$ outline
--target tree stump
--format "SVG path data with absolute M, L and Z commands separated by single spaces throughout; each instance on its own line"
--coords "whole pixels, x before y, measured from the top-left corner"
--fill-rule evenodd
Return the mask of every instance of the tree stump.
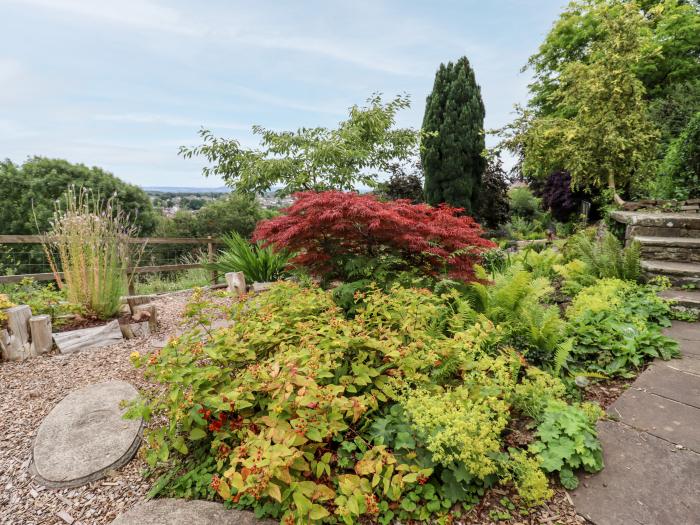
M 150 332 L 155 332 L 157 329 L 157 312 L 155 304 L 141 304 L 139 305 L 135 305 L 133 309 L 133 319 L 138 322 L 144 321 L 148 321 Z
M 150 327 L 148 321 L 144 321 L 142 322 L 138 322 L 120 325 L 121 332 L 125 339 L 130 339 L 144 337 L 148 337 L 150 334 Z
M 243 295 L 247 291 L 245 279 L 243 272 L 230 272 L 225 274 L 226 281 L 228 285 L 228 291 L 239 295 Z
M 153 301 L 155 297 L 151 295 L 134 295 L 126 297 L 126 300 L 129 306 L 130 311 L 132 315 L 136 313 L 135 311 L 135 307 L 143 304 L 147 304 Z
M 31 309 L 28 305 L 21 305 L 4 310 L 7 317 L 7 329 L 0 332 L 0 346 L 4 360 L 14 361 L 23 360 L 33 355 L 30 341 L 29 320 L 32 316 Z
M 39 355 L 50 351 L 53 345 L 51 317 L 48 315 L 40 315 L 36 316 L 32 316 L 29 320 L 29 324 L 31 335 L 31 339 L 32 355 Z

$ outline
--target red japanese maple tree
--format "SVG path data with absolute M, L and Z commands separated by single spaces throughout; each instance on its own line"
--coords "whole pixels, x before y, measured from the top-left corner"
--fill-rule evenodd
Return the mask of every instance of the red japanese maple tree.
M 408 266 L 419 269 L 431 275 L 445 274 L 453 279 L 474 280 L 473 264 L 479 262 L 482 251 L 496 246 L 494 242 L 481 238 L 482 228 L 470 217 L 458 214 L 463 210 L 445 205 L 434 207 L 423 204 L 413 204 L 408 200 L 382 202 L 370 194 L 362 195 L 352 192 L 326 191 L 322 192 L 303 192 L 295 194 L 295 202 L 283 211 L 283 215 L 259 223 L 252 239 L 299 253 L 291 262 L 308 268 L 313 274 L 343 278 L 342 263 L 354 257 L 377 257 L 388 255 L 400 257 Z

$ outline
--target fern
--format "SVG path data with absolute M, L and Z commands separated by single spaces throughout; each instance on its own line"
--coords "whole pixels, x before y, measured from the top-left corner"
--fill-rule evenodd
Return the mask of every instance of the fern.
M 574 339 L 570 338 L 557 346 L 554 356 L 553 367 L 554 375 L 560 375 L 562 370 L 565 366 L 573 350 Z
M 566 250 L 569 260 L 579 259 L 588 267 L 592 275 L 598 278 L 614 278 L 634 281 L 638 280 L 641 272 L 640 260 L 641 248 L 638 242 L 634 241 L 624 248 L 618 239 L 611 232 L 605 232 L 600 239 L 595 239 L 595 230 L 586 230 L 570 238 L 566 246 Z

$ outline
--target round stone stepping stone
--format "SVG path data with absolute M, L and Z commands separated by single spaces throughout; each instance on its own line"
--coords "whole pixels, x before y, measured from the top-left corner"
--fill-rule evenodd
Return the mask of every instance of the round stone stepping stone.
M 134 400 L 138 395 L 137 389 L 123 381 L 110 381 L 92 385 L 70 393 L 55 406 L 40 426 L 34 443 L 32 468 L 40 483 L 50 488 L 76 487 L 103 477 L 108 470 L 119 468 L 130 460 L 137 451 L 141 441 L 142 419 L 123 419 L 126 408 L 122 406 L 124 400 Z
M 167 498 L 143 502 L 116 518 L 111 525 L 208 525 L 212 524 L 221 525 L 276 525 L 278 521 L 257 519 L 252 512 L 225 509 L 223 504 L 208 501 L 196 500 L 191 501 Z

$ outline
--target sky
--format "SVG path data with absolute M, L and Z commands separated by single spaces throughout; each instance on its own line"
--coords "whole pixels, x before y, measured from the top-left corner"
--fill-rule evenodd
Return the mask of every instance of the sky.
M 486 108 L 486 129 L 498 128 L 511 120 L 513 104 L 526 102 L 529 73 L 519 72 L 544 37 L 567 0 L 377 0 L 201 1 L 187 0 L 0 0 L 0 157 L 19 163 L 36 154 L 102 167 L 129 182 L 145 186 L 221 187 L 222 180 L 201 176 L 203 160 L 178 157 L 179 146 L 199 144 L 197 130 L 204 126 L 219 136 L 238 139 L 247 147 L 258 144 L 250 129 L 253 123 L 277 130 L 294 130 L 300 127 L 334 126 L 347 115 L 347 107 L 362 103 L 376 91 L 388 98 L 404 92 L 411 97 L 412 106 L 398 115 L 398 126 L 420 128 L 425 102 L 439 64 L 467 55 L 474 69 Z

